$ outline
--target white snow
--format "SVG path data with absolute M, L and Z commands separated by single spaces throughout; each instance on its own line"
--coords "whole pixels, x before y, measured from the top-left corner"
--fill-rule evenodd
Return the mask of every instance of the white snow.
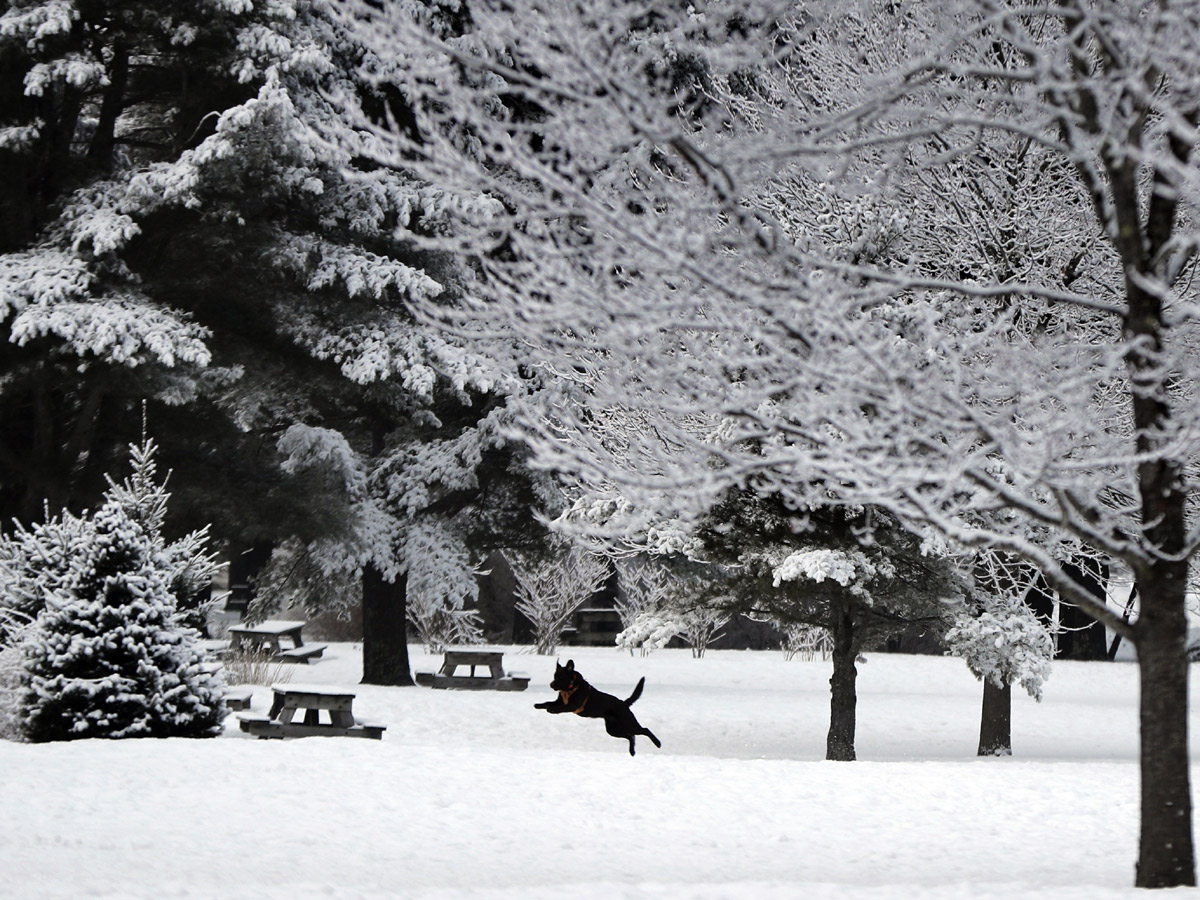
M 859 669 L 858 762 L 824 762 L 830 664 L 770 652 L 658 651 L 643 659 L 609 648 L 564 648 L 586 679 L 624 697 L 643 674 L 648 684 L 634 711 L 664 742 L 661 751 L 642 738 L 635 758 L 596 721 L 534 710 L 533 703 L 553 698 L 548 683 L 555 661 L 506 648 L 505 667 L 527 670 L 534 678 L 527 692 L 462 692 L 360 685 L 360 647 L 335 643 L 295 680 L 353 690 L 356 716 L 387 725 L 382 741 L 337 738 L 261 741 L 240 733 L 232 713 L 225 736 L 209 740 L 94 740 L 37 746 L 0 742 L 4 787 L 0 850 L 0 895 L 17 900 L 171 900 L 175 898 L 491 900 L 612 900 L 616 898 L 775 900 L 845 898 L 860 900 L 1101 900 L 1147 896 L 1132 887 L 1138 828 L 1137 672 L 1129 663 L 1056 663 L 1041 705 L 1021 694 L 1013 697 L 1014 757 L 975 758 L 981 686 L 957 659 L 874 654 Z M 414 670 L 435 671 L 441 660 L 412 647 Z M 268 709 L 271 689 L 258 687 L 252 710 Z

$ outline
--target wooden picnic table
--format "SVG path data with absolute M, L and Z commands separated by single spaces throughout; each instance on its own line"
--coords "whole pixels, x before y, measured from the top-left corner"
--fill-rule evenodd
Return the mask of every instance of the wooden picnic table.
M 529 677 L 520 673 L 506 674 L 503 670 L 503 651 L 477 650 L 446 650 L 440 670 L 437 674 L 417 672 L 416 677 L 418 684 L 444 689 L 523 691 L 528 687 Z M 486 668 L 489 674 L 485 676 L 476 676 L 476 668 Z M 469 675 L 457 675 L 459 667 L 469 668 Z
M 283 620 L 272 620 L 253 625 L 236 625 L 229 628 L 230 652 L 235 653 L 243 651 L 256 652 L 270 652 L 273 661 L 307 664 L 311 659 L 320 657 L 327 645 L 322 644 L 304 644 L 302 637 L 303 621 Z M 283 640 L 290 642 L 290 647 L 282 647 Z
M 360 722 L 354 717 L 352 707 L 356 695 L 341 688 L 319 685 L 272 684 L 273 700 L 270 711 L 267 715 L 248 713 L 238 715 L 240 730 L 262 738 L 274 738 L 320 736 L 347 736 L 380 739 L 386 726 L 374 723 Z

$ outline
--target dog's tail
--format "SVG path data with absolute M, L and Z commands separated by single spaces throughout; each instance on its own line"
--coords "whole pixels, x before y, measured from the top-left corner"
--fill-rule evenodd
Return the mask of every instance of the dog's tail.
M 643 690 L 645 678 L 643 677 L 638 682 L 629 698 L 625 701 L 625 705 L 630 706 L 639 698 Z

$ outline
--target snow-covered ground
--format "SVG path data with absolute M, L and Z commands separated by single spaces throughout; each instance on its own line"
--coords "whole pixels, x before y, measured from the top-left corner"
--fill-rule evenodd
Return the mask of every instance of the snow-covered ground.
M 685 651 L 659 651 L 644 659 L 606 648 L 563 650 L 596 686 L 625 697 L 641 674 L 648 681 L 635 713 L 664 741 L 661 751 L 642 738 L 635 758 L 595 720 L 547 715 L 531 705 L 546 698 L 554 660 L 506 647 L 505 665 L 533 677 L 523 694 L 362 686 L 358 645 L 333 643 L 320 663 L 294 670 L 294 681 L 345 686 L 356 692 L 355 713 L 388 726 L 382 741 L 326 738 L 260 742 L 240 733 L 232 716 L 225 735 L 215 740 L 88 741 L 36 746 L 1 742 L 0 895 L 11 900 L 102 898 L 108 900 L 413 898 L 417 900 L 613 900 L 617 898 L 803 900 L 990 900 L 1131 898 L 1137 836 L 1136 669 L 1130 664 L 1056 663 L 1041 704 L 1014 694 L 1014 758 L 976 759 L 980 687 L 957 659 L 874 654 L 859 668 L 858 762 L 824 762 L 830 663 L 786 659 L 778 652 L 714 652 L 696 661 Z M 435 671 L 439 661 L 412 647 L 414 670 Z M 265 712 L 271 692 L 258 688 L 253 709 Z

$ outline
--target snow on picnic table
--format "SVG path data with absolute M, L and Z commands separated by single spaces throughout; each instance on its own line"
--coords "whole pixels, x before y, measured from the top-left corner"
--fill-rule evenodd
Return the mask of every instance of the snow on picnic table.
M 715 652 L 694 661 L 685 649 L 635 657 L 607 648 L 565 648 L 589 682 L 624 698 L 643 674 L 648 684 L 634 711 L 664 741 L 662 751 L 642 740 L 636 758 L 597 721 L 533 710 L 532 703 L 549 698 L 554 659 L 505 650 L 505 667 L 527 670 L 533 679 L 527 692 L 467 692 L 360 685 L 360 647 L 333 643 L 322 661 L 295 672 L 298 681 L 353 691 L 355 715 L 388 725 L 382 741 L 340 738 L 258 741 L 240 732 L 232 715 L 225 735 L 215 740 L 86 741 L 49 745 L 0 744 L 5 809 L 0 844 L 1 895 L 16 900 L 169 900 L 175 898 L 494 900 L 611 900 L 615 898 L 935 900 L 1101 900 L 1147 896 L 1132 886 L 1137 837 L 1137 672 L 1131 664 L 1056 663 L 1042 705 L 1014 694 L 1014 758 L 976 759 L 980 687 L 957 659 L 878 654 L 859 667 L 858 762 L 824 762 L 830 664 L 762 652 Z M 441 660 L 413 648 L 414 670 L 436 671 Z M 252 709 L 269 708 L 271 688 L 257 687 Z M 1200 896 L 1188 888 L 1168 896 Z

